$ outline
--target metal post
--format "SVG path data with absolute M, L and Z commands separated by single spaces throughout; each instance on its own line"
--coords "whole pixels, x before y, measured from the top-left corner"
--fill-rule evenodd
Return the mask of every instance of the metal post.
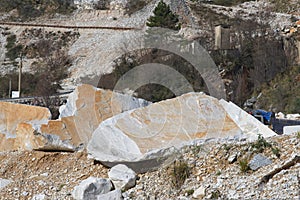
M 20 58 L 19 73 L 19 78 L 18 85 L 19 97 L 21 97 L 21 82 L 22 68 L 22 52 Z
M 11 77 L 9 80 L 9 98 L 11 98 Z

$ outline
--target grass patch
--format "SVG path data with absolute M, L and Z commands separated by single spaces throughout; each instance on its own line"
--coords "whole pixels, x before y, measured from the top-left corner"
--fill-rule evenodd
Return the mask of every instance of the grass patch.
M 172 167 L 171 172 L 172 182 L 173 186 L 177 189 L 181 189 L 180 188 L 184 183 L 186 179 L 190 176 L 191 170 L 190 172 L 190 167 L 188 165 L 185 161 L 179 160 L 180 161 L 175 161 Z
M 195 156 L 199 154 L 201 151 L 205 151 L 204 147 L 202 146 L 204 145 L 196 145 L 192 146 L 192 149 L 191 149 L 193 153 Z
M 233 146 L 231 145 L 233 144 L 223 144 L 222 146 L 227 153 Z
M 192 189 L 188 189 L 190 190 L 185 191 L 185 195 L 186 193 L 188 197 L 189 196 L 193 194 L 194 192 L 194 190 Z
M 210 200 L 211 199 L 219 199 L 221 196 L 221 192 L 218 190 L 213 190 L 215 191 L 212 191 Z
M 247 159 L 242 159 L 239 161 L 240 171 L 244 173 L 245 173 L 250 170 L 249 165 L 249 163 Z
M 271 149 L 273 154 L 277 157 L 279 158 L 280 156 L 280 150 L 276 147 L 272 147 L 272 149 Z
M 268 142 L 265 140 L 265 138 L 260 134 L 259 133 L 257 141 L 251 145 L 255 152 L 261 153 L 267 148 L 272 147 L 272 145 Z

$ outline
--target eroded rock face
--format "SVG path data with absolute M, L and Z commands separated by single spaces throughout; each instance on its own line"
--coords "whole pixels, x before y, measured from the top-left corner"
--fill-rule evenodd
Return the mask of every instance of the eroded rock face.
M 176 98 L 156 103 L 143 108 L 140 108 L 120 114 L 101 123 L 93 134 L 92 138 L 87 147 L 90 156 L 105 163 L 111 164 L 124 162 L 135 171 L 145 171 L 140 167 L 153 158 L 154 162 L 149 162 L 154 166 L 145 166 L 148 167 L 155 167 L 154 163 L 159 164 L 159 160 L 162 161 L 175 152 L 173 148 L 178 149 L 182 146 L 200 138 L 229 138 L 240 137 L 241 131 L 240 129 L 229 116 L 217 99 L 200 93 L 189 93 Z M 134 167 L 129 165 L 130 162 L 141 162 Z

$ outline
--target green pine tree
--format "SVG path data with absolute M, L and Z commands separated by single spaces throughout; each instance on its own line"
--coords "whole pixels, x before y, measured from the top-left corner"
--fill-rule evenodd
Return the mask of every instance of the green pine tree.
M 161 0 L 158 4 L 153 13 L 154 13 L 154 16 L 150 16 L 146 25 L 150 27 L 158 27 L 167 28 L 175 30 L 179 30 L 180 28 L 180 26 L 178 24 L 179 20 L 177 15 L 173 14 L 169 6 Z

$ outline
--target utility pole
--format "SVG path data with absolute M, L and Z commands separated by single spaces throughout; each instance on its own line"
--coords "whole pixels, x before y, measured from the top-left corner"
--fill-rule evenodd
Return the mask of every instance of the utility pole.
M 19 73 L 18 89 L 19 93 L 19 97 L 21 97 L 21 82 L 22 68 L 22 54 L 21 52 L 20 58 Z

